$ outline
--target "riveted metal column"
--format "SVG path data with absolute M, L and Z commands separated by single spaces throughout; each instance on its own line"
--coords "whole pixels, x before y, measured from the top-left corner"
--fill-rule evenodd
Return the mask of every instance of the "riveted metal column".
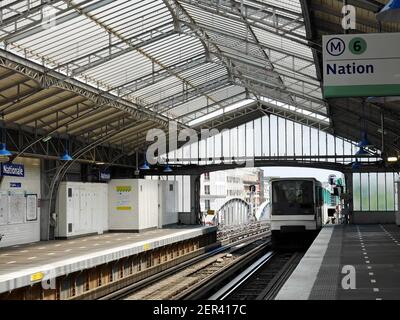
M 40 238 L 42 241 L 51 239 L 53 237 L 54 225 L 55 222 L 51 216 L 48 205 L 50 197 L 50 184 L 55 171 L 54 169 L 56 162 L 51 160 L 41 159 L 40 164 L 40 179 L 41 191 L 40 204 Z M 48 228 L 50 224 L 51 228 Z
M 196 224 L 200 224 L 201 222 L 200 198 L 200 175 L 191 175 L 190 178 L 190 206 L 191 218 L 190 220 L 194 222 Z
M 351 172 L 347 172 L 346 171 L 345 176 L 346 193 L 348 196 L 345 200 L 345 208 L 348 208 L 349 212 L 349 223 L 353 223 L 353 208 L 354 210 L 353 203 L 353 173 Z

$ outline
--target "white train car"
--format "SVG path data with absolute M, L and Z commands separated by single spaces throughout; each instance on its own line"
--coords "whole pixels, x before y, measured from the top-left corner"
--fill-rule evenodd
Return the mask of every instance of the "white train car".
M 271 227 L 273 244 L 279 243 L 285 238 L 289 238 L 289 236 L 295 236 L 297 240 L 298 238 L 312 239 L 317 235 L 323 224 L 326 218 L 324 212 L 324 201 L 322 184 L 314 178 L 276 178 L 271 180 L 270 196 L 271 202 Z

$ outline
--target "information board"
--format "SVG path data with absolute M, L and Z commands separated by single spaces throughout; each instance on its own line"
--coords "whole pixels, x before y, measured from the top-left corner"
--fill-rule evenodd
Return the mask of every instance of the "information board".
M 8 223 L 9 207 L 8 192 L 1 192 L 0 195 L 0 225 L 4 225 Z
M 37 195 L 35 194 L 27 194 L 26 197 L 26 220 L 29 221 L 36 221 L 37 219 Z
M 9 211 L 8 222 L 9 224 L 24 223 L 24 218 L 26 214 L 26 198 L 24 194 L 22 193 L 11 193 L 9 197 Z
M 400 33 L 373 33 L 369 34 L 347 34 L 323 36 L 322 48 L 323 56 L 323 95 L 327 98 L 331 97 L 372 96 L 395 96 L 400 95 Z

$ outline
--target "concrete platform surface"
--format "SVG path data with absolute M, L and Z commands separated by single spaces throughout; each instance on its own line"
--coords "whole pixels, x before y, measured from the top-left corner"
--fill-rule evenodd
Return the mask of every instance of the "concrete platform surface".
M 162 229 L 157 229 L 140 233 L 108 233 L 77 238 L 70 240 L 58 240 L 46 241 L 14 246 L 0 249 L 0 293 L 32 284 L 38 275 L 55 277 L 92 267 L 142 252 L 216 231 L 216 227 L 190 226 L 170 226 Z
M 327 226 L 323 228 L 294 271 L 277 295 L 276 300 L 395 300 L 400 299 L 400 228 L 392 224 L 375 224 L 373 225 L 345 225 Z

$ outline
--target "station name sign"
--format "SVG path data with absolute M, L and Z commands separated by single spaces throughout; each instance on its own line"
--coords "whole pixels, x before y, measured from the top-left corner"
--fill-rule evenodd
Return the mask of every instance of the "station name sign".
M 323 94 L 325 98 L 338 97 L 367 96 L 395 96 L 400 95 L 400 33 L 376 33 L 374 34 L 357 34 L 335 35 L 323 36 L 322 42 L 323 60 Z
M 6 163 L 2 163 L 1 166 L 1 175 L 3 176 L 7 176 L 24 177 L 24 165 L 20 164 Z
M 109 172 L 101 171 L 100 170 L 99 175 L 100 180 L 107 181 L 111 179 L 111 174 Z

